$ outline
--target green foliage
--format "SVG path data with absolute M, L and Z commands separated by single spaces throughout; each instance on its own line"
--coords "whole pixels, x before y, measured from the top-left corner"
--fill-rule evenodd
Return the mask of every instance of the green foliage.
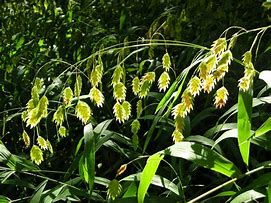
M 29 2 L 4 1 L 0 9 L 1 62 L 0 67 L 0 127 L 1 131 L 0 146 L 0 183 L 4 185 L 1 200 L 10 202 L 20 199 L 32 202 L 83 201 L 104 202 L 144 202 L 164 201 L 181 202 L 235 202 L 250 201 L 251 197 L 260 201 L 270 200 L 270 175 L 266 169 L 271 167 L 268 153 L 271 149 L 270 128 L 270 62 L 268 58 L 270 51 L 270 28 L 266 12 L 259 2 L 224 2 L 220 4 L 210 1 L 130 1 L 62 1 L 46 0 Z M 228 27 L 231 23 L 246 27 Z M 251 12 L 236 12 L 236 8 L 246 11 Z M 149 157 L 145 166 L 143 159 Z M 42 164 L 40 169 L 34 164 Z M 8 149 L 20 155 L 12 154 Z

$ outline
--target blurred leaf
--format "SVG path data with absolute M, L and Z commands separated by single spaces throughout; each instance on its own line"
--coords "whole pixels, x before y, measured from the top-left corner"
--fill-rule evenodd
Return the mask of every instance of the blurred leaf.
M 163 159 L 164 155 L 160 154 L 161 153 L 157 153 L 149 157 L 141 175 L 140 182 L 138 190 L 138 201 L 139 203 L 143 203 L 144 201 L 145 196 L 153 178 L 162 159 Z
M 11 201 L 8 197 L 1 195 L 0 196 L 0 202 L 3 203 L 10 203 Z
M 237 120 L 238 128 L 238 141 L 239 147 L 243 161 L 248 167 L 249 162 L 250 142 L 251 132 L 251 124 L 252 104 L 252 92 L 249 93 L 240 91 L 238 97 L 238 116 Z
M 265 70 L 261 72 L 260 71 L 259 78 L 260 79 L 264 80 L 269 87 L 271 87 L 271 71 L 269 70 Z

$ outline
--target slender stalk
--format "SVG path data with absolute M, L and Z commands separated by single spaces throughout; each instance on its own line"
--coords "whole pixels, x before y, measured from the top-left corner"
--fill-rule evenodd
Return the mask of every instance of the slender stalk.
M 220 189 L 223 188 L 223 187 L 235 182 L 240 179 L 250 175 L 266 168 L 271 167 L 271 163 L 266 164 L 268 165 L 261 166 L 245 173 L 246 174 L 243 174 L 224 183 L 210 190 L 195 198 L 187 202 L 188 203 L 193 203 L 198 201 Z

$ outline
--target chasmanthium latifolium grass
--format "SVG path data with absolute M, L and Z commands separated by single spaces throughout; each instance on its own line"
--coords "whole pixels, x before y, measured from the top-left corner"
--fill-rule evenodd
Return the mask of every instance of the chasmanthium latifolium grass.
M 211 47 L 200 62 L 193 75 L 189 79 L 187 87 L 182 91 L 181 97 L 181 102 L 176 104 L 173 108 L 172 115 L 175 121 L 175 129 L 172 134 L 174 143 L 183 141 L 184 118 L 194 109 L 194 101 L 201 92 L 208 94 L 218 85 L 220 85 L 214 95 L 214 107 L 219 108 L 224 107 L 228 99 L 228 92 L 223 82 L 224 77 L 229 70 L 229 66 L 233 58 L 231 50 L 234 46 L 238 35 L 234 34 L 230 40 L 222 37 L 213 42 Z M 132 108 L 136 108 L 136 115 L 131 124 L 132 139 L 135 150 L 138 144 L 138 134 L 141 125 L 139 119 L 141 115 L 143 107 L 142 100 L 146 99 L 155 81 L 157 81 L 158 92 L 165 92 L 169 87 L 172 80 L 170 73 L 172 71 L 172 64 L 170 54 L 166 51 L 161 60 L 162 67 L 157 69 L 133 76 L 130 83 L 126 82 L 126 71 L 122 62 L 118 59 L 118 63 L 113 71 L 111 78 L 110 86 L 112 89 L 112 95 L 115 101 L 113 108 L 113 114 L 119 123 L 124 123 L 132 117 Z M 100 52 L 97 56 L 93 57 L 89 60 L 92 64 L 87 65 L 92 68 L 85 73 L 76 71 L 75 78 L 75 82 L 73 87 L 67 86 L 63 88 L 62 95 L 62 102 L 55 110 L 53 116 L 53 120 L 58 130 L 58 134 L 62 137 L 67 137 L 69 129 L 64 125 L 67 115 L 66 113 L 67 109 L 72 110 L 78 119 L 85 125 L 90 121 L 91 116 L 96 116 L 88 103 L 92 102 L 95 107 L 102 108 L 105 102 L 102 86 L 102 80 L 104 73 L 104 67 Z M 53 153 L 53 149 L 48 137 L 45 139 L 39 132 L 37 127 L 43 118 L 47 118 L 49 102 L 45 94 L 41 95 L 44 87 L 43 80 L 36 77 L 31 93 L 31 99 L 27 102 L 26 111 L 22 112 L 22 120 L 26 122 L 26 126 L 35 131 L 33 139 L 30 138 L 26 130 L 21 134 L 26 147 L 30 146 L 32 140 L 32 147 L 30 153 L 30 157 L 36 164 L 40 164 L 43 160 L 43 152 L 47 150 Z M 243 77 L 239 81 L 238 87 L 242 91 L 247 91 L 251 85 L 256 72 L 252 63 L 252 51 L 248 50 L 243 56 L 242 62 L 245 69 Z M 126 99 L 127 89 L 131 89 L 137 100 L 136 107 L 132 107 L 131 103 Z M 87 97 L 82 97 L 81 92 L 83 86 L 85 86 L 84 81 L 82 77 L 86 77 L 91 87 Z M 85 98 L 89 99 L 90 101 L 85 100 Z M 129 88 L 127 84 L 131 84 Z M 222 86 L 219 82 L 222 81 Z

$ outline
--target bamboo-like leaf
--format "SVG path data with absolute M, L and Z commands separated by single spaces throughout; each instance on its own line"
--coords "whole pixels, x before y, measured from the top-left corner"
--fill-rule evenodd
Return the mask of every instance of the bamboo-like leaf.
M 184 142 L 179 142 L 171 146 L 165 150 L 164 149 L 164 153 L 169 155 L 172 156 L 182 158 L 193 162 L 201 166 L 205 167 L 229 177 L 235 177 L 241 174 L 241 173 L 237 167 L 230 161 L 215 151 L 208 148 L 200 144 L 190 142 L 182 141 Z
M 255 136 L 257 136 L 255 137 L 260 136 L 270 131 L 271 129 L 271 117 L 270 117 L 261 125 L 263 126 L 260 126 L 255 132 Z
M 139 203 L 143 203 L 144 201 L 145 196 L 153 178 L 155 174 L 160 163 L 164 156 L 162 154 L 158 153 L 155 154 L 149 157 L 141 175 L 140 182 L 138 190 L 138 201 Z
M 247 191 L 239 195 L 233 199 L 230 203 L 236 203 L 251 202 L 252 200 L 256 200 L 260 198 L 264 198 L 265 196 L 264 194 L 253 189 L 248 191 Z
M 246 92 L 240 91 L 238 97 L 238 110 L 237 119 L 238 127 L 238 139 L 239 149 L 241 153 L 242 158 L 245 164 L 248 166 L 249 160 L 250 143 L 251 131 L 251 124 L 252 104 L 252 89 L 251 92 Z
M 84 159 L 85 159 L 84 163 L 86 163 L 87 168 L 87 172 L 88 182 L 90 194 L 92 194 L 94 184 L 95 170 L 95 158 L 96 144 L 95 135 L 93 131 L 93 128 L 91 123 L 90 123 L 84 127 L 84 141 L 85 145 L 84 152 Z
M 30 203 L 34 203 L 41 202 L 42 196 L 42 194 L 47 184 L 48 180 L 43 181 L 40 185 L 38 185 L 32 196 L 30 200 Z

